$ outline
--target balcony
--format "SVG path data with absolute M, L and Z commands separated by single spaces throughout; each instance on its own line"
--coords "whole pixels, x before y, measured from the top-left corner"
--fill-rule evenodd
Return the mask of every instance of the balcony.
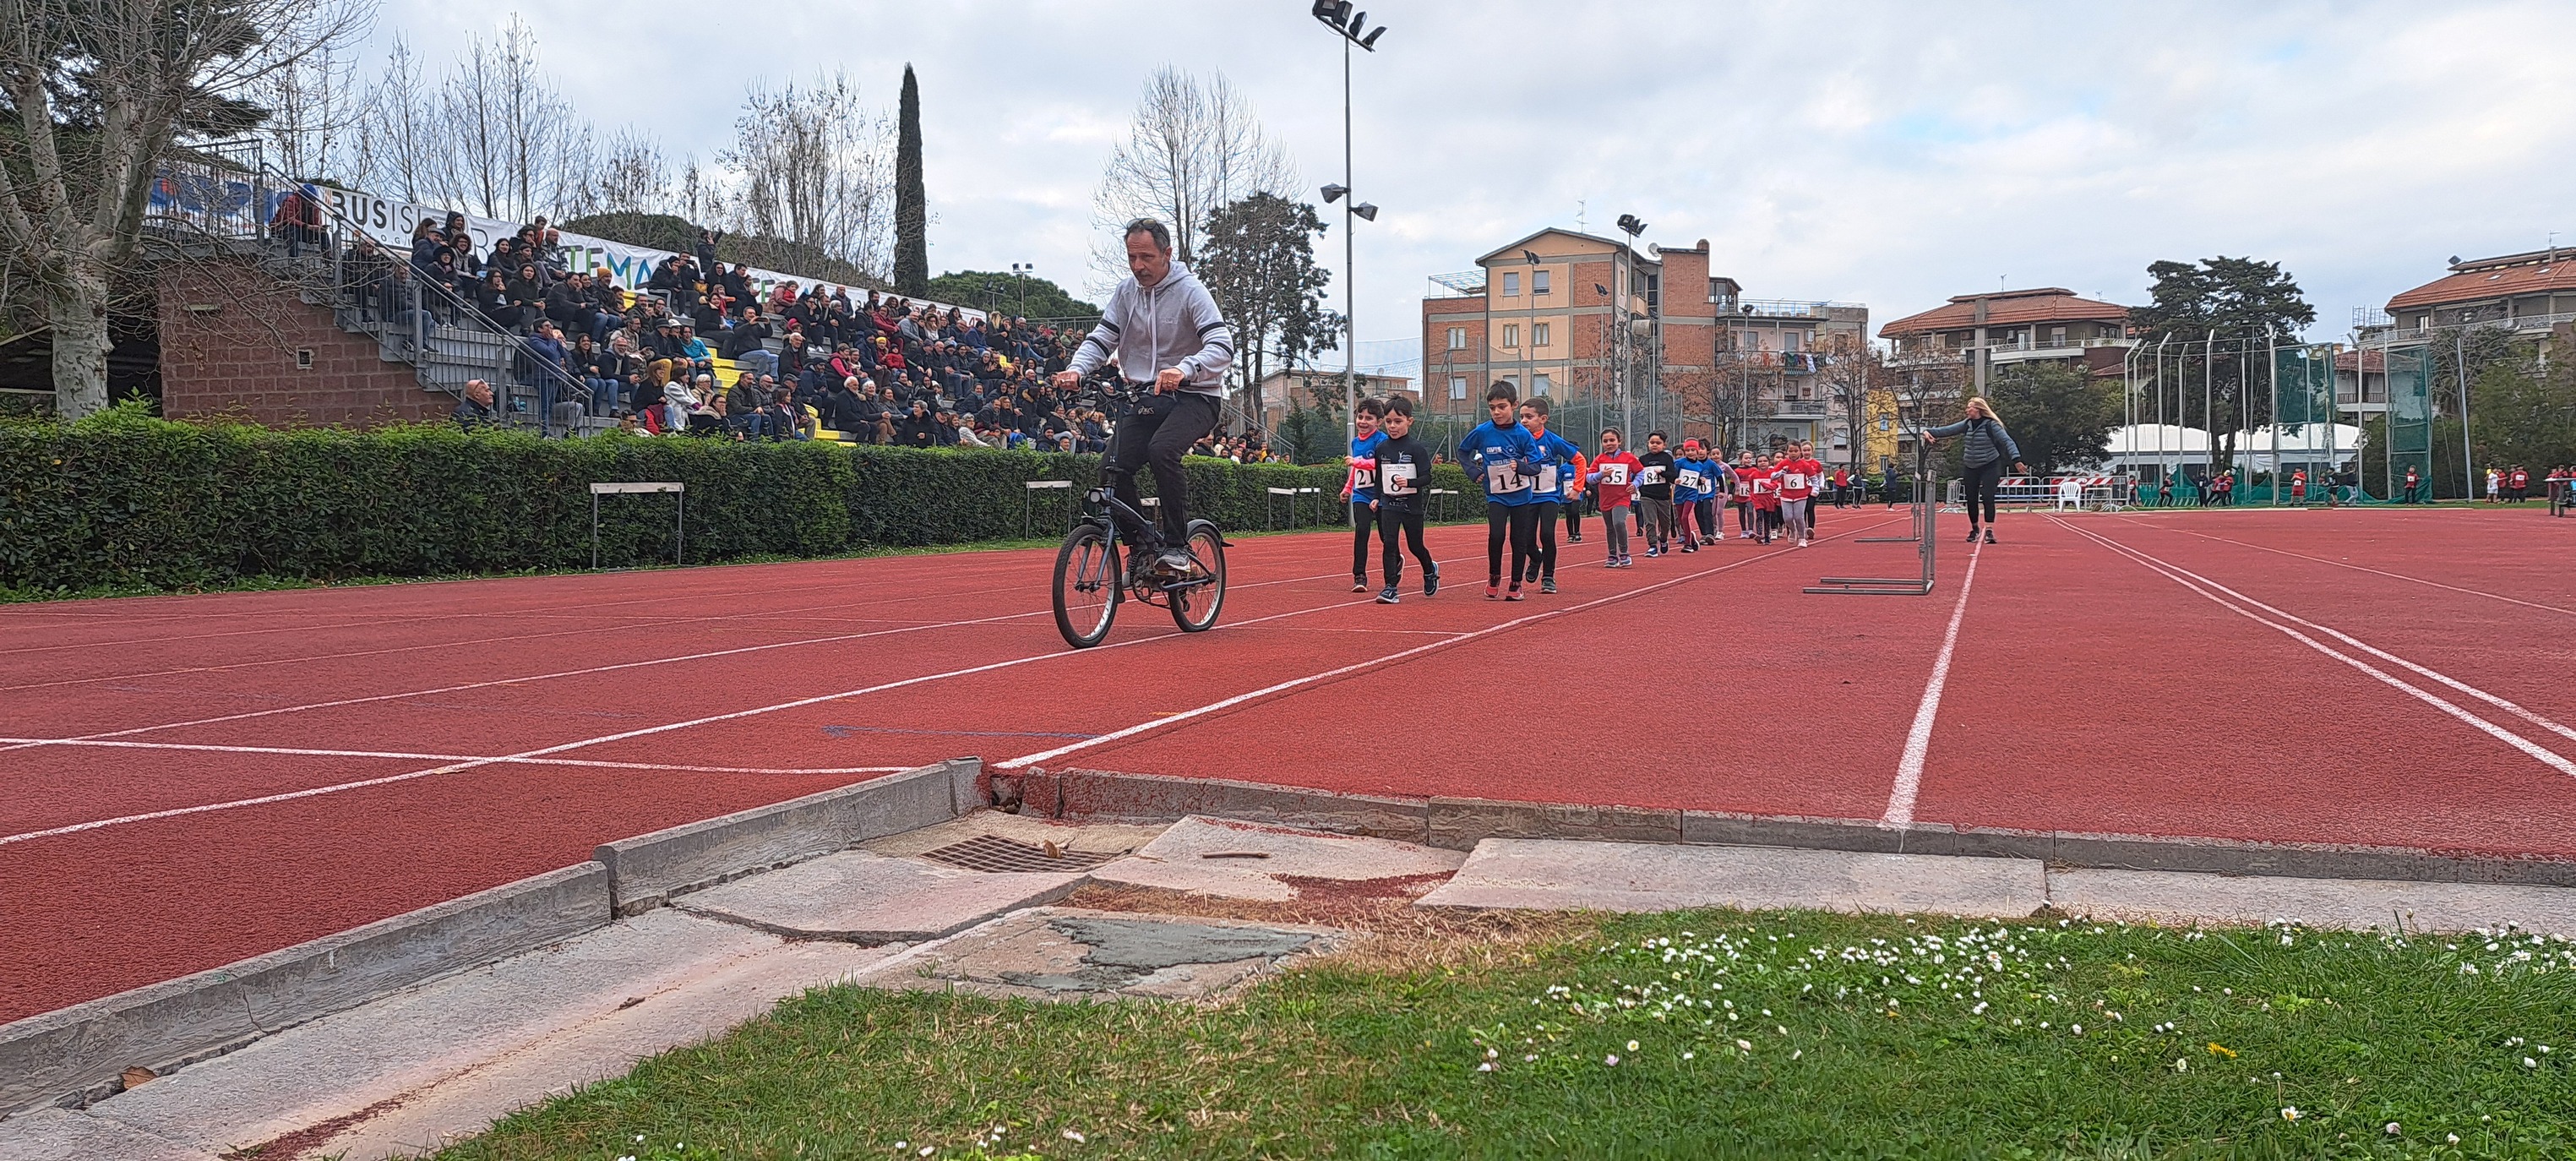
M 2552 314 L 2459 319 L 2456 315 L 2451 322 L 2433 321 L 2424 326 L 2409 328 L 2391 326 L 2371 337 L 2402 343 L 2422 340 L 2440 331 L 2463 327 L 2498 327 L 2520 332 L 2545 332 L 2561 324 L 2576 323 L 2576 313 L 2556 313 Z
M 1743 299 L 1733 304 L 1738 314 L 1748 313 L 1755 318 L 1800 319 L 1830 319 L 1832 309 L 1862 309 L 1861 304 L 1825 301 Z
M 1487 273 L 1482 269 L 1470 271 L 1431 275 L 1425 297 L 1429 299 L 1441 299 L 1485 296 L 1487 288 Z
M 1785 418 L 1820 418 L 1829 414 L 1829 402 L 1824 400 L 1787 399 L 1776 401 L 1775 415 Z

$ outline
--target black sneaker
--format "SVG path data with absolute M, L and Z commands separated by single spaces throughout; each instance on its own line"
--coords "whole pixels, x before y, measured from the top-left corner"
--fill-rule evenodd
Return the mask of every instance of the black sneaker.
M 1983 543 L 1988 545 L 1997 544 L 1996 539 L 1990 529 L 1983 533 Z
M 1440 570 L 1435 566 L 1426 570 L 1423 582 L 1423 596 L 1428 597 L 1435 596 L 1439 586 Z
M 1352 592 L 1357 593 L 1367 592 L 1369 588 L 1366 578 L 1362 577 L 1355 577 Z
M 1400 599 L 1397 587 L 1390 583 L 1380 591 L 1376 598 L 1376 603 L 1390 605 L 1399 603 Z
M 1967 533 L 1966 542 L 1972 544 L 1978 541 L 1980 534 L 1980 529 L 1973 524 Z
M 1556 581 L 1551 577 L 1542 579 L 1540 590 L 1542 594 L 1555 594 L 1557 590 Z

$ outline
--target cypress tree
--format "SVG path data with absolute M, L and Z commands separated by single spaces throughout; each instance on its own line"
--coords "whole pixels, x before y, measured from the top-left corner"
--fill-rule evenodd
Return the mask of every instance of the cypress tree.
M 926 214 L 918 88 L 912 67 L 907 63 L 903 78 L 899 105 L 898 148 L 896 163 L 896 241 L 894 261 L 894 281 L 897 292 L 909 297 L 923 297 L 927 292 Z

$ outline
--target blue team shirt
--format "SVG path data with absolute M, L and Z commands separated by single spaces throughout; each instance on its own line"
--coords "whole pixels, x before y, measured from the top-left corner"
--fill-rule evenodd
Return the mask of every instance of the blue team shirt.
M 1508 463 L 1524 479 L 1535 478 L 1540 466 L 1541 452 L 1534 438 L 1516 422 L 1500 429 L 1489 421 L 1472 430 L 1459 445 L 1459 462 L 1471 469 L 1471 476 L 1485 484 L 1487 501 L 1516 507 L 1535 502 L 1530 485 L 1499 494 L 1491 489 L 1489 467 Z
M 1718 475 L 1715 465 L 1707 459 L 1676 457 L 1675 499 L 1677 503 L 1692 502 L 1711 497 Z M 1710 487 L 1698 489 L 1685 488 L 1679 480 L 1682 472 L 1696 472 Z
M 1564 494 L 1571 481 L 1570 476 L 1575 459 L 1580 453 L 1578 447 L 1551 430 L 1542 436 L 1534 436 L 1533 440 L 1539 450 L 1542 467 L 1553 466 L 1556 470 L 1555 489 L 1543 491 L 1534 486 L 1532 491 L 1533 502 L 1561 502 Z
M 1355 481 L 1350 502 L 1365 505 L 1377 500 L 1377 490 L 1374 484 L 1377 477 L 1374 471 L 1361 473 Z M 1360 439 L 1350 441 L 1350 459 L 1373 459 L 1377 449 L 1388 437 L 1381 431 Z

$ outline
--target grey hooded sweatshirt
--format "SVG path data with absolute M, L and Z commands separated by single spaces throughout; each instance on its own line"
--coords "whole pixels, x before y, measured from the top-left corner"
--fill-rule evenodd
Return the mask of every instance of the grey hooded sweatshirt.
M 1102 320 L 1075 352 L 1068 367 L 1085 375 L 1115 357 L 1121 374 L 1132 383 L 1151 383 L 1162 368 L 1178 367 L 1185 373 L 1181 390 L 1225 399 L 1227 392 L 1223 376 L 1236 357 L 1231 332 L 1204 284 L 1182 262 L 1174 261 L 1164 278 L 1151 288 L 1140 288 L 1132 276 L 1119 284 L 1105 307 Z

